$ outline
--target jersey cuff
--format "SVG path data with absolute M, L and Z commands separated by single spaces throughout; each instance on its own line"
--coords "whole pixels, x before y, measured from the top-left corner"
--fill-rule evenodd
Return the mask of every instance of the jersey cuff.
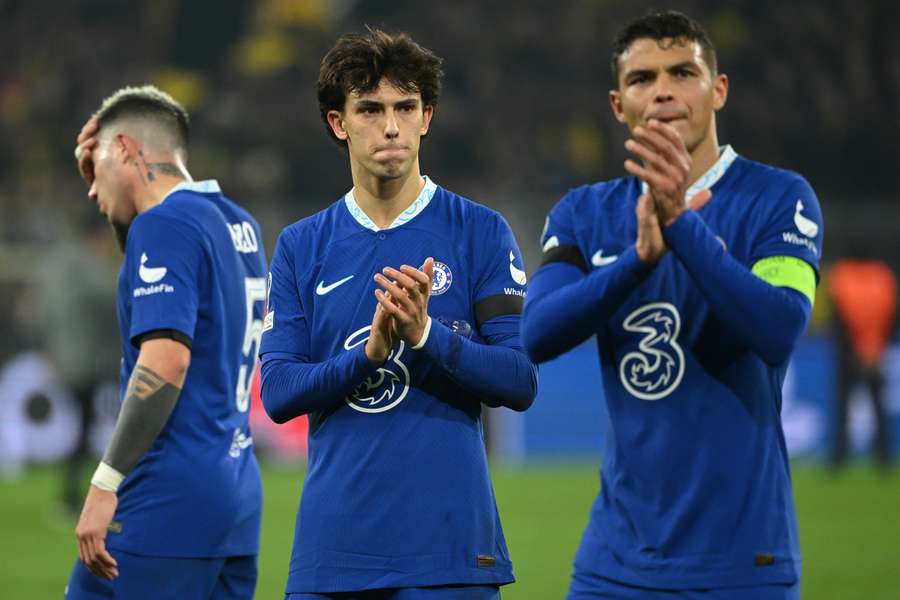
M 410 348 L 413 350 L 418 350 L 424 347 L 428 339 L 432 324 L 432 318 L 429 316 L 426 322 L 425 328 L 422 336 L 418 343 L 417 343 Z
M 811 265 L 801 259 L 791 256 L 772 256 L 758 260 L 752 267 L 751 272 L 759 278 L 776 287 L 788 287 L 806 296 L 812 305 L 814 304 L 816 283 L 815 271 Z
M 171 339 L 181 343 L 191 350 L 192 348 L 192 341 L 190 337 L 179 330 L 173 329 L 156 329 L 140 334 L 132 338 L 132 344 L 138 349 L 143 342 L 155 339 Z

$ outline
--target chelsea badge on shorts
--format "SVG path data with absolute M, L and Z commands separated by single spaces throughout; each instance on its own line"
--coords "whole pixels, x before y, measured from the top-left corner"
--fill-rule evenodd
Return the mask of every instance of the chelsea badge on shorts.
M 447 265 L 441 262 L 435 261 L 433 265 L 433 275 L 431 291 L 432 296 L 440 295 L 448 291 L 452 283 L 453 276 L 451 271 Z

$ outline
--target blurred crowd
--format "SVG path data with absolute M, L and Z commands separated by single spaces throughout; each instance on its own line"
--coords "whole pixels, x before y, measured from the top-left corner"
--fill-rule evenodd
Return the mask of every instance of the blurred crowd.
M 345 156 L 325 135 L 314 93 L 319 61 L 339 33 L 360 30 L 364 24 L 405 31 L 446 59 L 444 93 L 422 155 L 423 171 L 447 187 L 501 210 L 515 229 L 530 272 L 539 264 L 537 237 L 547 210 L 572 185 L 622 175 L 624 130 L 612 117 L 607 103 L 610 45 L 617 28 L 650 7 L 668 8 L 671 2 L 572 0 L 553 3 L 525 0 L 512 4 L 465 0 L 424 4 L 407 0 L 232 0 L 157 0 L 153 2 L 0 0 L 0 48 L 5 58 L 0 74 L 0 191 L 0 326 L 0 360 L 32 341 L 29 297 L 38 286 L 40 264 L 59 245 L 76 243 L 101 220 L 76 174 L 72 153 L 76 131 L 105 96 L 120 86 L 152 81 L 186 104 L 193 117 L 190 169 L 196 179 L 212 177 L 259 218 L 270 250 L 281 227 L 332 202 L 351 186 Z M 783 3 L 772 0 L 727 3 L 687 0 L 677 6 L 705 23 L 719 51 L 720 68 L 731 76 L 730 100 L 720 118 L 720 139 L 748 157 L 802 172 L 817 190 L 826 216 L 826 259 L 849 254 L 875 256 L 896 263 L 892 230 L 900 215 L 895 199 L 900 182 L 897 142 L 900 137 L 900 37 L 895 35 L 896 7 L 885 0 Z

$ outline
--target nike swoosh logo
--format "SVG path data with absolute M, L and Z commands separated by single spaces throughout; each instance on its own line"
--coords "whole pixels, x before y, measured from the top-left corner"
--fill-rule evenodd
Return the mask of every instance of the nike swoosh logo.
M 324 280 L 320 281 L 317 286 L 315 291 L 317 295 L 325 295 L 332 291 L 338 287 L 345 283 L 354 277 L 354 274 L 346 277 L 328 285 L 324 285 Z
M 600 267 L 608 265 L 614 262 L 618 259 L 618 255 L 603 256 L 603 248 L 594 253 L 591 259 L 591 263 L 596 267 Z

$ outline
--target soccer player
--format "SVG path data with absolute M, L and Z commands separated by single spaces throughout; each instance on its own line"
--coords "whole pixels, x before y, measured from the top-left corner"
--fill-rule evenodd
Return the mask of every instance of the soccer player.
M 122 344 L 122 407 L 112 438 L 95 473 L 76 530 L 79 553 L 67 590 L 66 599 L 250 599 L 255 589 L 262 489 L 248 425 L 249 387 L 260 340 L 265 292 L 265 259 L 258 225 L 246 211 L 222 195 L 216 181 L 193 182 L 186 168 L 189 115 L 175 100 L 152 86 L 121 89 L 106 99 L 81 133 L 75 155 L 90 186 L 89 195 L 116 231 L 124 252 L 118 287 L 118 315 Z
M 718 72 L 714 48 L 701 26 L 679 12 L 652 13 L 626 26 L 617 37 L 611 63 L 616 88 L 608 93 L 614 116 L 629 128 L 627 177 L 572 189 L 550 212 L 542 240 L 545 260 L 533 278 L 523 317 L 523 343 L 533 360 L 544 362 L 596 335 L 610 424 L 605 441 L 600 491 L 576 557 L 570 600 L 606 598 L 641 599 L 669 598 L 759 600 L 799 598 L 800 557 L 788 459 L 780 418 L 781 388 L 790 354 L 810 318 L 822 244 L 822 219 L 815 193 L 800 175 L 748 160 L 717 141 L 716 114 L 726 103 L 728 79 Z
M 518 329 L 526 282 L 519 249 L 508 225 L 498 213 L 448 191 L 420 174 L 418 151 L 431 122 L 440 91 L 442 60 L 404 35 L 372 30 L 341 37 L 322 61 L 318 83 L 320 110 L 330 136 L 348 152 L 354 188 L 325 210 L 288 226 L 280 235 L 270 269 L 268 306 L 261 349 L 263 402 L 270 416 L 279 423 L 309 413 L 309 464 L 298 514 L 286 596 L 290 600 L 342 599 L 499 599 L 499 587 L 514 580 L 489 477 L 481 421 L 482 404 L 526 410 L 536 394 L 536 368 L 520 346 Z

